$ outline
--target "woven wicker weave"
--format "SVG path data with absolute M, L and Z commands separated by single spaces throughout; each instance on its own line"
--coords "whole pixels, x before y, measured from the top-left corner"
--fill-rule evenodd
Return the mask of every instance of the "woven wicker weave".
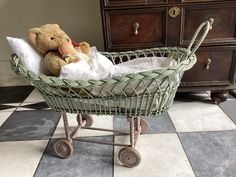
M 201 24 L 197 30 L 188 48 L 156 48 L 123 52 L 103 52 L 102 54 L 107 57 L 115 64 L 141 57 L 167 57 L 175 59 L 178 63 L 176 65 L 165 68 L 144 72 L 109 78 L 97 81 L 92 80 L 86 81 L 74 81 L 48 76 L 41 74 L 38 75 L 31 71 L 23 67 L 20 63 L 20 58 L 13 53 L 11 63 L 14 71 L 30 80 L 34 86 L 35 86 L 45 99 L 49 107 L 58 112 L 81 113 L 103 115 L 109 114 L 114 115 L 141 116 L 157 115 L 167 111 L 173 102 L 174 97 L 180 82 L 180 80 L 184 72 L 189 69 L 195 64 L 196 60 L 195 52 L 206 36 L 212 24 L 213 20 L 209 20 Z M 194 41 L 203 27 L 205 30 L 202 36 L 198 41 L 194 48 L 191 50 Z M 173 80 L 173 76 L 180 79 Z

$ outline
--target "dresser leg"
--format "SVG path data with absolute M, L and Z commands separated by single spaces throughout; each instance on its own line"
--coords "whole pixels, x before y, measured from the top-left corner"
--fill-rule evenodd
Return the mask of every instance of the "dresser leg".
M 228 97 L 228 91 L 211 91 L 211 98 L 215 104 L 219 104 L 218 103 L 226 101 Z
M 236 90 L 230 90 L 229 92 L 232 96 L 236 98 Z

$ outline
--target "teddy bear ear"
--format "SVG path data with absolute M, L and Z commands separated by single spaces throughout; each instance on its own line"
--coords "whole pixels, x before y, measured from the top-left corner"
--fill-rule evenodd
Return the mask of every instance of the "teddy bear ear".
M 51 27 L 60 29 L 60 26 L 57 24 L 49 24 Z
M 61 27 L 57 24 L 53 24 L 58 28 L 59 28 Z
M 37 45 L 36 40 L 37 40 L 37 36 L 41 31 L 41 29 L 39 28 L 31 28 L 30 30 L 29 28 L 28 35 L 29 40 L 35 47 Z

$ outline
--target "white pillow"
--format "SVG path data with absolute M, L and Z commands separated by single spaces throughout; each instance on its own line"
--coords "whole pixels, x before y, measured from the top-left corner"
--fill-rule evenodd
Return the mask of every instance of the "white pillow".
M 30 70 L 37 74 L 47 74 L 48 72 L 44 65 L 43 64 L 43 57 L 36 52 L 29 44 L 26 40 L 17 38 L 7 37 L 6 38 L 13 52 L 17 54 L 17 55 L 21 60 L 21 64 L 28 70 Z

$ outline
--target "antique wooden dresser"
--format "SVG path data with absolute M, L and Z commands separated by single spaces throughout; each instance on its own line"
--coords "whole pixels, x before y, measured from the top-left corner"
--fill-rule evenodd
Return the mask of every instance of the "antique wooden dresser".
M 177 46 L 186 47 L 195 30 L 201 22 L 212 17 L 214 20 L 213 28 L 208 35 L 202 46 L 197 53 L 198 60 L 195 66 L 189 71 L 185 73 L 178 91 L 200 91 L 207 90 L 211 91 L 211 97 L 215 103 L 226 100 L 228 91 L 235 93 L 236 86 L 234 84 L 235 79 L 236 53 L 236 35 L 235 31 L 236 25 L 236 0 L 101 0 L 101 8 L 103 23 L 104 38 L 106 51 L 123 51 L 143 48 L 171 46 Z

